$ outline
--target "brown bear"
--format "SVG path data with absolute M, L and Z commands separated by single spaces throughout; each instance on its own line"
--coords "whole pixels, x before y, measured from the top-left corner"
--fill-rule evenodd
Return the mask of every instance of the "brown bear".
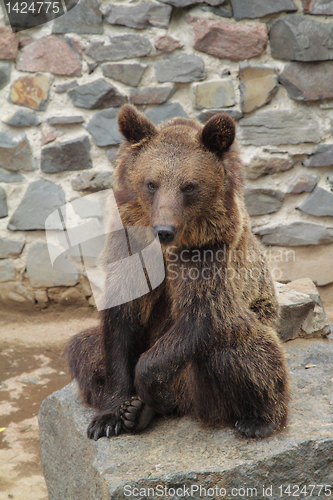
M 104 436 L 110 437 L 125 432 L 137 432 L 147 426 L 155 411 L 164 414 L 175 412 L 195 417 L 205 426 L 232 425 L 244 437 L 265 438 L 285 425 L 289 397 L 288 378 L 285 360 L 275 329 L 279 311 L 273 283 L 259 243 L 252 233 L 243 198 L 243 168 L 235 142 L 235 123 L 226 113 L 216 114 L 203 127 L 192 119 L 176 118 L 157 127 L 131 105 L 124 105 L 118 115 L 119 130 L 126 139 L 122 145 L 115 172 L 115 195 L 124 226 L 150 226 L 159 237 L 163 252 L 166 278 L 159 286 L 141 297 L 101 312 L 100 327 L 81 332 L 71 340 L 67 349 L 71 376 L 77 380 L 83 400 L 99 411 L 88 428 L 88 437 L 96 440 Z

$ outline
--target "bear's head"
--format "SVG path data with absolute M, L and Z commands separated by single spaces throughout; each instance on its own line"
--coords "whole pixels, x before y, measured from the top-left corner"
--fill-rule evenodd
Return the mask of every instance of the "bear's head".
M 124 225 L 151 226 L 159 237 L 162 245 L 176 245 L 189 247 L 206 245 L 216 242 L 232 240 L 232 227 L 239 224 L 234 217 L 242 217 L 242 185 L 243 181 L 242 166 L 234 143 L 235 135 L 235 125 L 232 119 L 225 113 L 215 115 L 203 126 L 192 120 L 177 118 L 164 123 L 158 128 L 132 105 L 124 105 L 118 115 L 119 129 L 126 139 L 121 148 L 116 170 L 116 196 Z

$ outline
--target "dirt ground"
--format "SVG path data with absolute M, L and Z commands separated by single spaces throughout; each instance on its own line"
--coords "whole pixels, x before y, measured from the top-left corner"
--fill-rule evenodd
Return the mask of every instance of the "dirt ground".
M 43 476 L 40 455 L 37 414 L 41 403 L 47 396 L 67 384 L 70 380 L 65 360 L 62 355 L 67 339 L 79 331 L 97 324 L 98 313 L 92 308 L 49 308 L 41 311 L 20 313 L 0 307 L 0 500 L 48 500 L 46 485 Z M 330 295 L 323 298 L 329 321 L 333 324 L 333 302 Z
M 1 306 L 0 317 L 0 500 L 47 500 L 48 496 L 41 465 L 37 415 L 41 402 L 50 394 L 66 385 L 70 380 L 65 360 L 62 355 L 67 339 L 81 330 L 97 324 L 97 312 L 91 308 L 48 309 L 37 312 L 18 313 L 12 310 L 7 311 Z

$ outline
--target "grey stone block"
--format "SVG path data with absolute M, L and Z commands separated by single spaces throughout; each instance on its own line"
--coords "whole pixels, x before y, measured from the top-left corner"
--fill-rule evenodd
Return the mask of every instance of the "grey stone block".
M 317 186 L 312 192 L 297 208 L 303 212 L 311 215 L 320 216 L 333 216 L 333 194 L 330 192 L 322 188 Z
M 118 61 L 124 59 L 134 58 L 146 56 L 151 52 L 152 46 L 147 38 L 138 34 L 127 33 L 113 36 L 106 36 L 104 41 L 92 41 L 84 52 L 98 62 L 109 61 Z
M 315 187 L 319 181 L 320 177 L 314 174 L 301 173 L 289 181 L 287 191 L 287 193 L 293 194 L 297 194 L 305 192 L 312 192 Z
M 238 20 L 245 18 L 256 18 L 280 12 L 293 12 L 297 11 L 297 7 L 293 1 L 294 0 L 269 0 L 261 1 L 235 0 L 231 0 L 231 3 L 235 19 Z
M 181 117 L 188 118 L 188 116 L 182 107 L 179 102 L 168 102 L 154 107 L 145 114 L 154 124 L 158 125 L 163 122 L 171 119 L 177 117 Z
M 1 187 L 0 188 L 0 218 L 2 218 L 7 217 L 8 213 L 7 200 L 7 198 L 5 190 Z
M 304 13 L 306 13 L 316 15 L 333 15 L 333 4 L 331 0 L 302 0 L 302 1 L 304 8 Z
M 24 247 L 25 243 L 24 241 L 10 240 L 5 238 L 1 238 L 0 241 L 0 259 L 5 259 L 9 258 L 18 257 L 21 253 Z
M 94 192 L 103 190 L 111 188 L 112 184 L 113 172 L 109 172 L 105 171 L 99 172 L 88 171 L 80 174 L 74 179 L 71 182 L 73 190 L 80 191 L 87 191 Z
M 331 24 L 322 23 L 307 17 L 296 14 L 292 14 L 273 21 L 270 27 L 270 40 L 272 57 L 279 59 L 304 62 L 311 61 L 324 61 L 333 59 L 333 44 L 326 42 L 332 38 L 333 28 Z
M 71 99 L 74 106 L 88 109 L 107 108 L 120 106 L 125 103 L 127 99 L 119 93 L 119 92 L 114 86 L 102 79 L 100 79 L 93 82 L 78 86 L 68 91 L 68 94 Z
M 294 166 L 295 162 L 293 159 L 282 157 L 277 157 L 271 156 L 267 157 L 263 156 L 257 156 L 251 160 L 251 161 L 246 167 L 246 172 L 247 178 L 253 180 L 258 178 L 263 175 L 271 175 L 276 173 L 283 172 L 289 170 Z
M 172 9 L 172 7 L 168 5 L 161 5 L 160 3 L 152 2 L 142 2 L 135 5 L 126 5 L 108 4 L 104 11 L 104 14 L 106 22 L 112 25 L 123 25 L 132 28 L 139 29 L 143 29 L 150 26 L 167 29 L 169 25 Z
M 82 116 L 78 115 L 79 116 L 56 116 L 47 118 L 47 123 L 50 125 L 65 125 L 76 124 L 80 124 L 84 122 L 84 118 Z
M 15 280 L 15 268 L 13 264 L 10 260 L 4 260 L 0 261 L 0 282 L 5 282 Z
M 78 86 L 78 84 L 77 80 L 73 80 L 73 81 L 62 83 L 64 84 L 59 84 L 55 86 L 55 92 L 58 93 L 62 93 L 66 92 L 71 89 L 77 86 Z
M 240 110 L 236 109 L 224 108 L 220 108 L 222 109 L 214 109 L 204 110 L 200 112 L 197 116 L 198 120 L 203 123 L 206 123 L 210 118 L 216 114 L 221 113 L 221 112 L 226 113 L 233 118 L 233 119 L 238 121 L 239 119 L 243 117 L 243 113 Z
M 88 136 L 82 136 L 75 139 L 59 143 L 55 145 L 42 148 L 41 153 L 41 171 L 48 173 L 52 173 L 76 170 L 83 170 L 92 168 L 92 160 L 90 154 L 91 145 Z
M 332 375 L 333 353 L 333 341 L 294 341 L 286 343 L 286 348 L 291 376 L 292 399 L 290 416 L 286 429 L 266 440 L 245 440 L 236 436 L 232 429 L 204 430 L 197 422 L 187 418 L 173 418 L 155 419 L 144 433 L 134 436 L 123 435 L 112 439 L 102 438 L 96 442 L 86 439 L 86 429 L 95 412 L 80 403 L 75 382 L 49 396 L 42 404 L 39 413 L 39 422 L 42 462 L 50 500 L 70 499 L 93 500 L 136 499 L 134 488 L 146 488 L 146 495 L 142 489 L 142 498 L 148 498 L 147 487 L 156 488 L 158 484 L 162 490 L 161 498 L 208 498 L 208 494 L 199 497 L 199 488 L 226 488 L 226 499 L 233 488 L 257 488 L 256 499 L 264 500 L 268 498 L 262 489 L 272 486 L 272 493 L 267 495 L 274 500 L 281 499 L 279 485 L 333 484 L 332 456 L 333 452 L 331 395 L 333 391 Z M 210 496 L 214 498 L 223 498 L 213 490 Z M 170 489 L 182 488 L 178 495 Z M 187 494 L 183 488 L 195 488 Z
M 204 62 L 201 57 L 191 54 L 182 53 L 177 55 L 166 55 L 163 60 L 159 61 L 154 64 L 156 78 L 158 82 L 164 83 L 165 82 L 179 82 L 184 83 L 206 79 L 207 74 L 204 70 Z
M 32 155 L 31 147 L 25 133 L 16 134 L 4 132 L 0 132 L 0 167 L 13 171 L 31 171 L 36 169 L 35 161 Z
M 27 258 L 27 262 L 26 266 L 28 278 L 30 282 L 31 286 L 38 288 L 44 287 L 67 286 L 74 286 L 78 281 L 78 273 L 76 268 L 73 263 L 69 261 L 67 255 L 60 255 L 57 259 L 57 267 L 55 268 L 52 266 L 49 254 L 47 243 L 38 243 L 30 248 Z M 56 270 L 61 268 L 61 271 Z
M 20 109 L 9 114 L 2 118 L 2 122 L 8 125 L 18 127 L 22 127 L 37 126 L 41 123 L 40 119 L 37 114 L 24 110 Z
M 297 221 L 289 224 L 274 226 L 253 227 L 253 233 L 262 237 L 261 241 L 265 244 L 269 245 L 284 246 L 317 245 L 331 243 L 333 242 L 333 227 L 329 227 L 309 222 Z
M 3 88 L 8 84 L 10 80 L 11 70 L 11 66 L 9 62 L 3 62 L 1 63 L 0 64 L 0 90 Z
M 245 205 L 250 216 L 267 214 L 276 212 L 282 205 L 285 195 L 283 191 L 266 188 L 260 188 L 246 187 L 244 194 Z
M 138 88 L 134 88 L 130 89 L 129 96 L 129 102 L 137 105 L 150 104 L 161 104 L 165 102 L 176 92 L 177 88 L 175 85 L 169 85 L 165 86 L 147 87 Z
M 305 63 L 293 63 L 287 64 L 280 75 L 279 79 L 286 89 L 290 98 L 299 101 L 313 101 L 333 98 L 333 62 L 325 62 L 317 64 Z
M 105 77 L 111 78 L 136 88 L 137 84 L 138 85 L 147 66 L 142 63 L 135 62 L 133 63 L 106 63 L 101 66 L 102 72 Z
M 64 15 L 54 20 L 52 26 L 52 33 L 62 33 L 66 34 L 72 32 L 83 34 L 103 34 L 102 15 L 99 6 L 99 2 L 95 0 L 81 0 L 74 8 L 70 10 Z
M 300 144 L 306 142 L 311 142 L 316 143 L 320 142 L 322 134 L 320 128 L 319 122 L 313 118 L 309 113 L 301 111 L 277 110 L 269 109 L 271 110 L 261 110 L 253 115 L 239 119 L 240 129 L 240 139 L 244 144 L 257 145 Z
M 305 167 L 327 167 L 333 165 L 333 144 L 322 144 L 316 148 L 309 157 L 308 160 L 304 161 L 303 163 Z
M 9 221 L 8 228 L 13 231 L 18 230 L 28 231 L 29 230 L 45 230 L 45 220 L 54 210 L 62 206 L 65 202 L 65 194 L 60 186 L 40 178 L 39 180 L 33 182 L 29 185 L 21 202 Z M 56 229 L 61 229 L 60 227 Z
M 106 110 L 95 113 L 89 122 L 85 127 L 92 136 L 98 146 L 102 146 L 115 145 L 119 144 L 123 142 L 124 138 L 118 131 L 117 114 L 120 108 L 111 108 Z
M 18 172 L 16 172 L 6 171 L 0 168 L 0 182 L 8 183 L 12 183 L 21 182 L 24 180 L 24 176 Z

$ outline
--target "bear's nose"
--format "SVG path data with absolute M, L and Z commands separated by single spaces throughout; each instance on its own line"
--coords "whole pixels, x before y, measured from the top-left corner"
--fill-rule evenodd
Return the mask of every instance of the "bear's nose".
M 171 242 L 174 238 L 176 234 L 176 229 L 175 227 L 171 225 L 165 226 L 159 225 L 155 225 L 153 228 L 155 236 L 158 235 L 159 239 L 162 244 L 166 244 Z

